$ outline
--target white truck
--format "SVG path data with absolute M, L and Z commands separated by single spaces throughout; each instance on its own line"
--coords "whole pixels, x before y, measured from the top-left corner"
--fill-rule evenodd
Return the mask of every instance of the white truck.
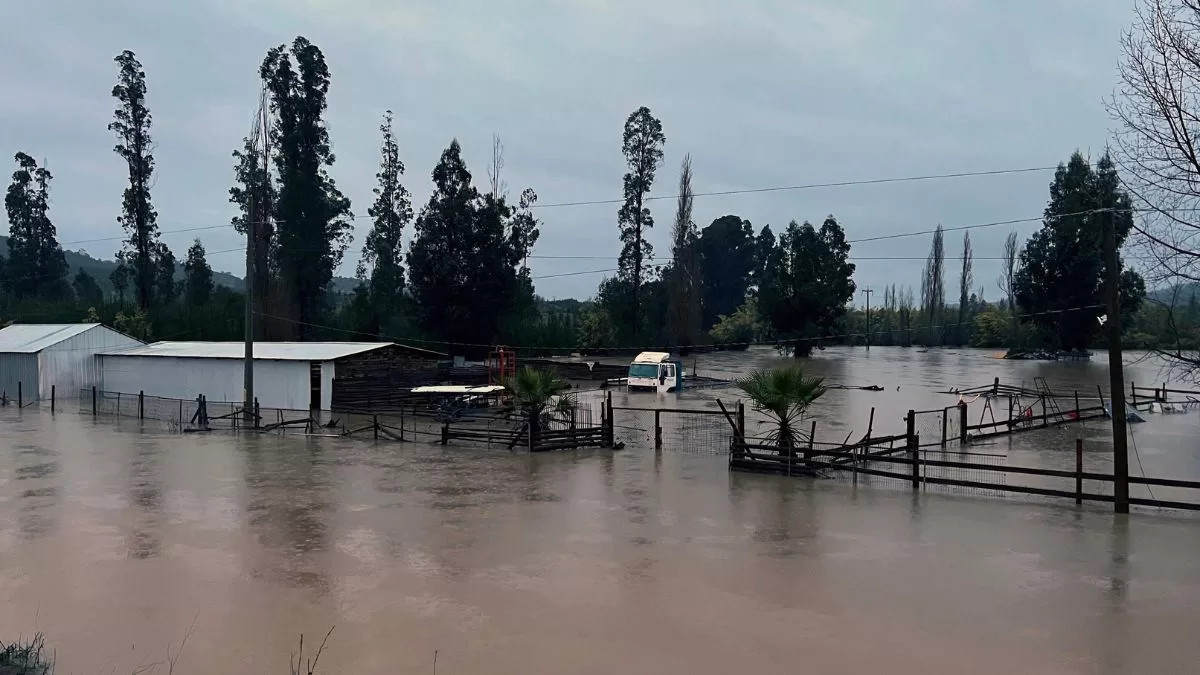
M 628 390 L 650 390 L 662 393 L 681 390 L 682 386 L 682 362 L 673 361 L 669 353 L 661 352 L 642 352 L 636 356 L 629 368 L 627 383 Z

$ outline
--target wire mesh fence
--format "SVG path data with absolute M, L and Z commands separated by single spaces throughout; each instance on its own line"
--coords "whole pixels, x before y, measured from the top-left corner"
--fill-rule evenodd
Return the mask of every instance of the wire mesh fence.
M 519 448 L 523 429 L 528 425 L 527 415 L 511 409 L 479 408 L 434 404 L 416 404 L 383 412 L 307 410 L 254 406 L 249 414 L 241 402 L 210 401 L 201 396 L 194 399 L 182 399 L 86 388 L 79 391 L 79 413 L 160 422 L 167 429 L 183 433 L 244 430 L 252 428 L 259 432 L 366 438 L 377 440 L 409 441 L 447 444 L 460 441 L 491 447 Z M 539 418 L 542 435 L 554 439 L 560 447 L 576 440 L 587 445 L 599 438 L 599 411 L 589 407 L 555 406 Z

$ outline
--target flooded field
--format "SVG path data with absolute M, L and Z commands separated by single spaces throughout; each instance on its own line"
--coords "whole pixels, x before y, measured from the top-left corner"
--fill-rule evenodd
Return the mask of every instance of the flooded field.
M 872 489 L 840 482 L 729 474 L 722 456 L 684 452 L 655 453 L 639 441 L 622 450 L 533 455 L 452 447 L 293 436 L 178 435 L 138 421 L 0 408 L 0 640 L 43 631 L 56 651 L 61 673 L 128 672 L 159 661 L 193 628 L 175 672 L 282 673 L 303 632 L 307 654 L 335 626 L 318 670 L 331 673 L 430 673 L 459 673 L 941 673 L 1190 673 L 1200 655 L 1200 518 L 1151 510 L 1116 518 L 1105 508 Z M 875 349 L 823 351 L 809 366 L 832 383 L 884 386 L 884 392 L 831 391 L 815 411 L 832 437 L 863 433 L 871 405 L 876 407 L 876 428 L 902 431 L 905 410 L 954 404 L 940 389 L 1045 376 L 1054 386 L 1092 390 L 1107 377 L 1105 365 L 995 362 L 981 353 Z M 1133 432 L 1148 474 L 1200 477 L 1200 413 L 1156 417 Z M 1078 428 L 1018 434 L 993 447 L 1019 463 L 1064 461 Z M 729 378 L 774 358 L 767 351 L 700 357 L 700 374 Z M 1089 462 L 1104 468 L 1103 424 L 1089 428 Z M 687 393 L 670 405 L 707 406 L 714 395 L 733 400 L 727 391 Z M 1147 385 L 1163 379 L 1154 365 L 1141 364 L 1126 376 Z M 616 399 L 653 406 L 656 396 L 621 394 Z

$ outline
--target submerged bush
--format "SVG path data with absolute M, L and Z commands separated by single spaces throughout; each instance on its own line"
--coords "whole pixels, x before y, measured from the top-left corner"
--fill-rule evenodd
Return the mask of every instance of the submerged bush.
M 20 641 L 9 644 L 0 643 L 0 675 L 49 675 L 52 671 L 52 664 L 50 659 L 45 653 L 43 636 L 39 633 L 27 642 Z

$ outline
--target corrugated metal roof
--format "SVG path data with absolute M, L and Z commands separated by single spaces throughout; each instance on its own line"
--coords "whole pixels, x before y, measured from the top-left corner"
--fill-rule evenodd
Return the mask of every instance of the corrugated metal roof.
M 393 345 L 389 342 L 255 342 L 253 351 L 255 360 L 329 361 Z M 243 342 L 158 342 L 129 349 L 105 352 L 103 355 L 152 357 L 243 359 L 245 346 Z
M 37 353 L 51 346 L 102 325 L 97 323 L 84 323 L 80 324 L 16 324 L 0 329 L 0 353 Z

